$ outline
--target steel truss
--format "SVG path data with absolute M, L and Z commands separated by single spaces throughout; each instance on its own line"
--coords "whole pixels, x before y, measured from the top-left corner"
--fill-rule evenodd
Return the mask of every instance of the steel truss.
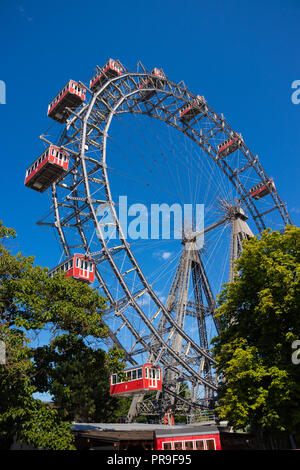
M 164 388 L 163 397 L 157 397 L 161 413 L 166 406 L 184 406 L 190 410 L 209 405 L 217 388 L 217 382 L 213 372 L 215 362 L 210 352 L 205 324 L 208 316 L 214 317 L 215 303 L 199 252 L 195 247 L 190 251 L 191 239 L 184 239 L 181 259 L 166 303 L 162 302 L 146 278 L 136 259 L 123 231 L 112 196 L 109 179 L 107 152 L 109 144 L 109 131 L 113 118 L 117 119 L 126 114 L 145 115 L 159 120 L 183 133 L 207 153 L 236 189 L 239 202 L 254 222 L 259 233 L 266 228 L 264 214 L 250 196 L 248 187 L 243 180 L 243 175 L 250 168 L 255 170 L 258 182 L 267 180 L 267 176 L 258 159 L 241 140 L 238 147 L 242 157 L 234 167 L 230 159 L 220 157 L 214 140 L 216 136 L 224 140 L 236 134 L 223 117 L 215 112 L 206 104 L 194 118 L 187 122 L 182 122 L 178 116 L 178 110 L 184 105 L 193 102 L 196 96 L 189 91 L 183 83 L 177 84 L 168 79 L 154 80 L 151 88 L 139 88 L 141 80 L 154 78 L 139 62 L 137 72 L 125 72 L 122 76 L 110 79 L 94 94 L 85 84 L 89 99 L 76 113 L 70 109 L 70 116 L 56 145 L 60 146 L 70 154 L 70 166 L 66 175 L 51 186 L 52 205 L 49 214 L 37 223 L 55 228 L 66 257 L 79 250 L 92 257 L 96 264 L 96 278 L 108 302 L 108 309 L 103 318 L 113 316 L 116 326 L 110 326 L 110 337 L 115 344 L 126 351 L 126 360 L 135 366 L 139 354 L 145 351 L 150 359 L 164 366 Z M 231 210 L 228 205 L 224 218 L 216 222 L 215 226 L 225 223 L 232 226 L 231 247 L 231 264 L 238 255 L 242 239 L 251 235 L 244 212 L 239 209 Z M 267 212 L 277 211 L 284 225 L 291 222 L 286 206 L 275 189 L 270 195 L 273 205 Z M 110 226 L 115 228 L 119 239 L 109 240 L 105 237 L 106 224 L 99 216 L 99 207 L 110 214 Z M 148 295 L 156 312 L 151 319 L 145 312 L 139 300 Z M 198 332 L 198 341 L 194 339 L 185 328 L 186 317 L 193 318 Z M 131 420 L 143 408 L 143 396 L 134 398 L 130 414 Z M 179 382 L 189 383 L 190 399 L 186 400 L 180 392 Z M 144 327 L 140 330 L 129 319 L 128 311 L 135 312 Z M 122 343 L 120 334 L 125 328 L 132 340 L 130 349 Z M 103 268 L 116 280 L 118 289 L 112 292 Z M 99 240 L 99 251 L 91 252 L 90 243 L 93 236 Z M 194 292 L 194 302 L 186 300 L 190 281 Z M 143 93 L 154 92 L 149 99 L 145 99 Z M 132 290 L 132 279 L 135 275 L 135 288 Z M 44 136 L 40 136 L 42 140 L 50 143 Z

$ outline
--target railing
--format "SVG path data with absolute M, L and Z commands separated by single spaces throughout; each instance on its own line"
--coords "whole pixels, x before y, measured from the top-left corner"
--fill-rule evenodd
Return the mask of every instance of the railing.
M 187 424 L 202 423 L 211 423 L 216 422 L 217 418 L 216 413 L 214 409 L 209 410 L 197 409 L 191 410 L 185 403 L 179 404 L 177 403 L 176 407 L 171 410 L 176 422 L 176 416 L 186 416 Z M 150 400 L 146 400 L 137 404 L 138 414 L 142 415 L 157 416 L 162 416 L 163 412 L 162 404 L 158 402 L 154 403 L 154 402 Z
M 215 410 L 200 410 L 202 411 L 198 411 L 193 414 L 187 416 L 187 420 L 188 424 L 201 423 L 208 423 L 216 422 L 217 417 L 216 414 Z

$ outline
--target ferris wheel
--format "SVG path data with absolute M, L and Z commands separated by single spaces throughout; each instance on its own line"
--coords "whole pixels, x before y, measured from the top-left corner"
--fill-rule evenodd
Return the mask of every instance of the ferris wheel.
M 268 227 L 280 230 L 291 221 L 285 203 L 281 200 L 272 177 L 265 172 L 258 157 L 249 150 L 241 133 L 233 130 L 222 115 L 212 110 L 203 96 L 191 93 L 183 82 L 173 83 L 159 67 L 148 72 L 139 61 L 136 71 L 128 71 L 120 61 L 111 59 L 102 67 L 97 67 L 95 73 L 85 82 L 69 81 L 48 106 L 48 116 L 56 122 L 41 138 L 46 148 L 26 172 L 25 185 L 40 192 L 49 191 L 51 197 L 50 210 L 37 224 L 54 229 L 62 252 L 50 275 L 61 269 L 68 275 L 90 283 L 106 297 L 108 306 L 102 317 L 109 328 L 110 341 L 125 351 L 125 357 L 132 370 L 145 363 L 160 368 L 163 381 L 157 389 L 154 375 L 152 389 L 156 399 L 145 400 L 145 389 L 134 390 L 129 420 L 142 413 L 163 415 L 168 410 L 189 413 L 212 406 L 218 385 L 214 369 L 215 361 L 210 351 L 210 339 L 218 334 L 218 323 L 215 317 L 216 299 L 222 284 L 233 278 L 233 263 L 239 254 L 243 240 L 261 232 Z M 175 221 L 175 209 L 189 207 L 188 216 L 183 211 Z M 167 222 L 174 218 L 167 228 L 160 221 L 164 208 Z M 164 234 L 158 232 L 163 225 Z

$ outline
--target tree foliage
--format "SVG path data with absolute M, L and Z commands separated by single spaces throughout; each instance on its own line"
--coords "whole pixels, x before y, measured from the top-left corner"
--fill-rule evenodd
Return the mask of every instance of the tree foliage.
M 114 347 L 107 353 L 98 348 L 99 342 L 108 336 L 108 330 L 101 317 L 106 305 L 104 298 L 88 285 L 66 277 L 62 273 L 49 278 L 47 269 L 34 264 L 34 257 L 26 257 L 19 253 L 14 256 L 7 247 L 8 240 L 16 237 L 15 230 L 4 227 L 0 221 L 0 339 L 6 346 L 6 362 L 0 365 L 0 445 L 4 446 L 9 444 L 13 437 L 30 444 L 37 448 L 58 449 L 74 449 L 72 432 L 68 421 L 78 419 L 89 421 L 97 416 L 99 419 L 112 418 L 122 412 L 119 401 L 110 399 L 108 378 L 110 371 L 120 371 L 124 368 L 123 353 Z M 51 392 L 56 408 L 51 408 L 39 400 L 33 398 L 34 392 Z M 45 346 L 32 347 L 32 341 L 38 338 L 41 332 L 46 332 L 48 341 Z M 88 345 L 88 341 L 93 342 L 93 347 Z
M 61 450 L 65 449 L 69 450 L 74 449 L 73 438 L 70 425 L 60 419 L 56 410 L 50 408 L 42 402 L 33 398 L 33 393 L 37 390 L 31 383 L 31 378 L 34 371 L 31 359 L 31 349 L 28 345 L 29 341 L 24 332 L 19 329 L 9 327 L 4 323 L 0 323 L 0 337 L 6 347 L 6 363 L 0 366 L 0 448 L 9 448 L 14 439 L 27 443 L 38 449 Z
M 247 428 L 280 431 L 287 431 L 295 435 L 300 435 L 300 411 L 298 406 L 300 395 L 300 365 L 292 362 L 293 342 L 300 339 L 300 287 L 299 283 L 300 259 L 300 229 L 293 226 L 287 226 L 283 234 L 268 230 L 263 233 L 260 239 L 254 237 L 243 243 L 243 249 L 240 257 L 236 263 L 236 274 L 233 282 L 225 285 L 219 297 L 218 317 L 221 327 L 220 335 L 214 339 L 214 350 L 218 366 L 218 371 L 222 379 L 219 394 L 219 413 L 221 418 L 226 419 L 236 428 Z
M 41 392 L 50 392 L 53 397 L 53 402 L 57 409 L 59 414 L 64 420 L 80 422 L 109 422 L 113 421 L 127 411 L 126 406 L 128 401 L 110 396 L 108 385 L 111 371 L 115 371 L 124 366 L 120 361 L 124 358 L 122 352 L 115 349 L 106 354 L 102 349 L 94 349 L 86 344 L 83 339 L 74 335 L 62 334 L 46 346 L 36 348 L 34 352 L 35 366 L 36 370 L 34 380 L 37 389 Z

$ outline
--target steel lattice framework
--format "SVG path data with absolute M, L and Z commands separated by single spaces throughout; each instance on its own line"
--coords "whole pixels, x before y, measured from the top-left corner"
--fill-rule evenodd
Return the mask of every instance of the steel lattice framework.
M 66 258 L 80 250 L 96 262 L 96 279 L 109 303 L 106 315 L 114 318 L 114 323 L 110 325 L 110 339 L 118 346 L 126 351 L 126 360 L 135 366 L 139 354 L 146 353 L 153 362 L 159 362 L 165 370 L 166 381 L 164 391 L 168 406 L 178 402 L 185 410 L 205 405 L 205 400 L 211 399 L 217 389 L 217 382 L 212 373 L 215 361 L 210 352 L 204 325 L 206 317 L 214 314 L 215 303 L 201 259 L 201 255 L 195 250 L 190 255 L 184 248 L 167 302 L 162 302 L 148 281 L 136 259 L 123 231 L 111 192 L 108 169 L 107 152 L 109 144 L 109 130 L 113 119 L 127 114 L 144 115 L 159 120 L 183 133 L 204 151 L 215 163 L 235 188 L 239 202 L 255 224 L 258 234 L 266 228 L 265 215 L 275 211 L 279 214 L 283 226 L 291 222 L 285 204 L 275 189 L 269 194 L 273 205 L 263 212 L 257 205 L 243 179 L 243 175 L 251 168 L 255 171 L 257 182 L 264 181 L 268 178 L 258 159 L 241 140 L 239 147 L 241 158 L 233 167 L 231 159 L 220 158 L 216 145 L 216 137 L 224 140 L 237 134 L 222 116 L 214 112 L 207 103 L 194 118 L 185 123 L 178 118 L 178 111 L 183 105 L 192 103 L 197 97 L 188 90 L 183 82 L 177 84 L 166 78 L 158 80 L 139 63 L 136 72 L 125 71 L 121 76 L 108 79 L 102 87 L 94 93 L 84 84 L 90 98 L 76 111 L 69 109 L 69 117 L 57 143 L 70 154 L 71 164 L 64 177 L 51 186 L 52 205 L 50 213 L 37 224 L 56 228 Z M 251 233 L 244 219 L 237 211 L 215 224 L 234 222 L 231 240 L 231 260 L 236 258 L 240 241 Z M 106 225 L 99 217 L 99 206 L 110 214 L 110 225 L 114 226 L 119 236 L 117 240 L 106 239 L 105 232 Z M 180 286 L 190 278 L 196 292 L 194 302 L 180 301 L 180 296 L 187 290 Z M 186 331 L 184 320 L 186 314 L 195 319 L 199 335 L 198 341 Z M 188 400 L 179 395 L 179 388 L 173 383 L 179 379 L 189 384 L 192 398 Z M 155 308 L 155 314 L 151 317 L 145 313 L 140 301 L 145 294 L 149 296 Z M 117 299 L 103 274 L 103 265 L 117 283 L 119 295 Z M 132 337 L 130 349 L 121 342 L 120 334 L 125 328 Z M 127 314 L 128 310 L 134 311 L 144 327 L 138 329 Z M 132 418 L 143 407 L 142 396 L 134 400 Z M 94 236 L 98 239 L 99 251 L 90 251 L 90 241 Z M 133 292 L 130 282 L 131 272 L 136 276 L 135 288 Z M 151 87 L 142 88 L 141 83 L 146 79 L 150 80 Z M 117 255 L 124 253 L 122 263 Z M 42 140 L 50 143 L 44 136 L 40 136 Z M 101 193 L 101 198 L 94 196 Z M 185 311 L 181 311 L 183 303 Z

